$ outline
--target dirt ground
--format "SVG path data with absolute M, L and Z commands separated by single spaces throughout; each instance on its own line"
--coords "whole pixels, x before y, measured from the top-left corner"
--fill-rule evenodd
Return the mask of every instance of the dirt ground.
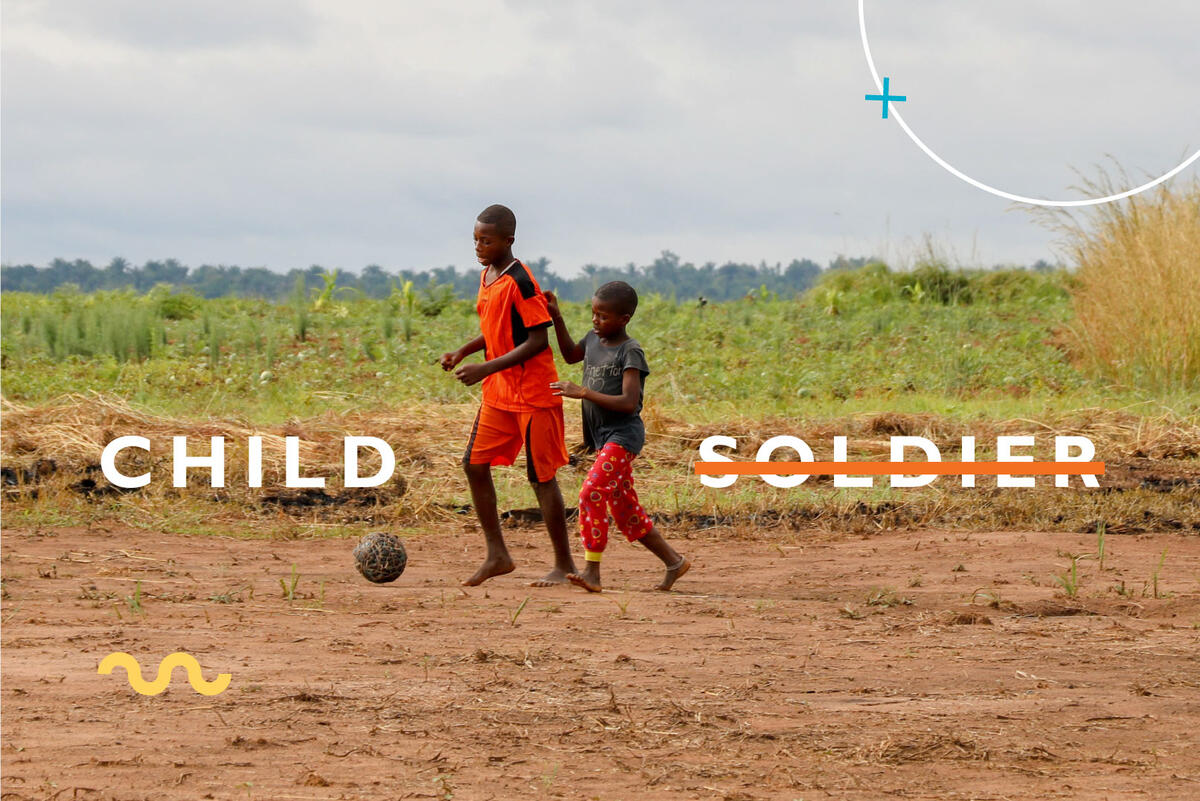
M 1103 572 L 1094 558 L 1078 561 L 1077 596 L 1070 599 L 1052 576 L 1066 573 L 1071 555 L 1096 552 L 1095 534 L 883 532 L 870 536 L 724 528 L 668 533 L 697 565 L 670 594 L 644 591 L 659 578 L 655 560 L 641 549 L 614 542 L 605 564 L 610 591 L 595 596 L 567 586 L 536 590 L 527 583 L 545 571 L 549 548 L 541 529 L 530 525 L 508 532 L 519 570 L 469 590 L 458 585 L 481 558 L 481 537 L 466 524 L 444 524 L 407 541 L 411 564 L 396 584 L 373 587 L 354 573 L 349 540 L 242 540 L 155 534 L 114 523 L 105 527 L 3 532 L 3 799 L 500 799 L 550 797 L 598 799 L 919 799 L 1200 798 L 1200 540 L 1168 533 L 1108 537 Z M 151 680 L 162 657 L 178 649 L 197 656 L 207 679 L 232 673 L 229 689 L 211 698 L 194 692 L 178 669 L 167 692 L 150 698 L 132 691 L 123 668 L 98 676 L 97 665 L 111 651 L 130 652 Z M 291 602 L 279 584 L 298 574 Z

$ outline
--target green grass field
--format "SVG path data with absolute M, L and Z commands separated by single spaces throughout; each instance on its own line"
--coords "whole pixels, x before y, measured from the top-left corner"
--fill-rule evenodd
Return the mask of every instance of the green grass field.
M 1194 392 L 1163 393 L 1091 379 L 1075 368 L 1060 345 L 1071 320 L 1066 274 L 1013 271 L 969 275 L 948 288 L 937 283 L 938 273 L 925 280 L 869 269 L 831 276 L 802 299 L 781 299 L 766 294 L 721 304 L 673 303 L 657 295 L 644 298 L 630 330 L 642 342 L 653 370 L 647 385 L 647 406 L 670 417 L 705 423 L 735 416 L 827 417 L 870 411 L 932 412 L 956 417 L 1000 419 L 1096 406 L 1193 415 L 1200 405 Z M 159 291 L 141 297 L 128 293 L 4 294 L 2 322 L 3 391 L 8 400 L 37 404 L 66 393 L 95 392 L 116 395 L 151 413 L 200 418 L 209 415 L 237 415 L 265 425 L 328 411 L 473 401 L 478 388 L 464 388 L 437 366 L 437 357 L 475 335 L 478 329 L 472 302 L 462 300 L 436 305 L 436 317 L 406 308 L 403 301 L 349 300 L 283 305 L 239 299 L 200 300 Z M 577 338 L 591 326 L 588 310 L 581 304 L 567 304 L 563 310 Z M 577 370 L 560 363 L 560 374 L 572 378 Z

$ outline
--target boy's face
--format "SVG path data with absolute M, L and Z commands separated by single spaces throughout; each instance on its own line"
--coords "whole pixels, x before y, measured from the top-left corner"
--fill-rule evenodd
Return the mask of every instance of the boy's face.
M 592 302 L 592 320 L 593 328 L 600 337 L 608 338 L 620 333 L 631 319 L 631 315 L 622 313 L 612 305 L 593 297 Z
M 476 258 L 480 264 L 486 266 L 494 266 L 500 260 L 508 257 L 511 251 L 511 246 L 515 240 L 513 236 L 504 234 L 493 224 L 476 221 L 473 234 Z

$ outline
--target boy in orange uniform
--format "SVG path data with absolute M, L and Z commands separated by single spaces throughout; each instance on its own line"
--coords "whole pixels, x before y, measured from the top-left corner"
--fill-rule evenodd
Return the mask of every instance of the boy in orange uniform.
M 563 500 L 556 479 L 557 469 L 568 463 L 561 399 L 549 386 L 558 379 L 548 340 L 548 329 L 552 322 L 541 289 L 525 265 L 511 255 L 515 236 L 515 216 L 506 206 L 492 205 L 479 214 L 474 229 L 475 252 L 482 270 L 477 304 L 482 334 L 455 351 L 442 355 L 440 362 L 444 370 L 451 370 L 467 356 L 483 349 L 485 362 L 460 365 L 454 375 L 467 387 L 483 381 L 483 402 L 473 425 L 463 460 L 474 507 L 485 537 L 488 551 L 483 565 L 462 584 L 473 587 L 492 577 L 511 572 L 515 566 L 501 533 L 490 466 L 513 464 L 523 445 L 526 450 L 528 478 L 534 489 L 555 553 L 555 567 L 533 586 L 548 586 L 564 583 L 575 568 L 569 545 Z

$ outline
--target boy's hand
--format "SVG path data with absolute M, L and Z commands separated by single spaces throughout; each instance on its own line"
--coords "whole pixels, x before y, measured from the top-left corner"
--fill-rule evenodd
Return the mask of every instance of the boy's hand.
M 555 295 L 552 291 L 542 291 L 547 304 L 549 314 L 553 319 L 557 319 L 561 317 L 561 313 L 559 308 L 558 301 Z
M 460 351 L 455 351 L 451 352 L 448 352 L 442 355 L 439 361 L 441 366 L 444 371 L 448 371 L 457 365 L 464 357 Z
M 556 381 L 549 384 L 550 387 L 555 390 L 554 395 L 577 399 L 583 399 L 585 392 L 584 388 L 569 381 Z
M 481 381 L 491 374 L 491 370 L 487 367 L 486 363 L 473 363 L 461 366 L 455 371 L 455 375 L 460 382 L 467 386 L 471 386 Z

